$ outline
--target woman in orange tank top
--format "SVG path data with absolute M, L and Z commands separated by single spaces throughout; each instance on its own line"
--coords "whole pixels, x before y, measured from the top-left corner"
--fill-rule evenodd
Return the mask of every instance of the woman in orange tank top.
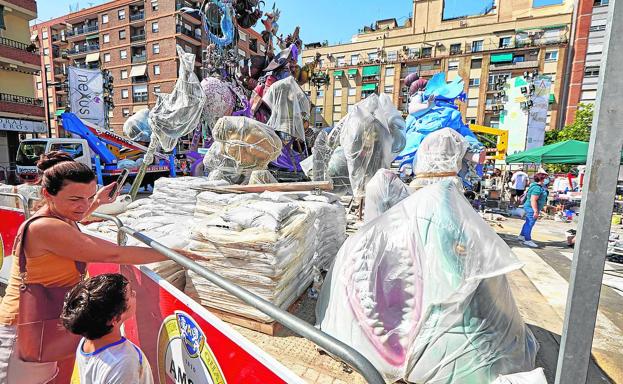
M 100 205 L 115 201 L 108 194 L 116 187 L 114 183 L 97 191 L 94 172 L 86 165 L 76 162 L 67 154 L 60 152 L 53 152 L 42 156 L 37 166 L 42 173 L 40 180 L 45 204 L 35 215 L 48 216 L 34 220 L 27 230 L 28 235 L 23 245 L 26 257 L 27 283 L 53 287 L 72 286 L 79 282 L 81 277 L 74 262 L 104 262 L 124 264 L 142 264 L 165 260 L 164 256 L 150 248 L 136 247 L 122 247 L 115 244 L 80 232 L 76 223 L 84 219 Z M 20 359 L 16 350 L 17 344 L 16 322 L 19 312 L 19 287 L 20 283 L 18 257 L 14 257 L 11 276 L 5 295 L 0 304 L 0 384 L 67 383 L 71 373 L 64 370 L 73 368 L 73 360 L 62 364 L 58 362 L 40 363 L 25 362 Z

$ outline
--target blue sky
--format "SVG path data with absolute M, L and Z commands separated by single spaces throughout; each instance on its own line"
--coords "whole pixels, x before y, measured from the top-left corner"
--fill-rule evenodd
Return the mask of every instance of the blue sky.
M 316 0 L 312 1 L 290 0 L 277 0 L 277 7 L 282 11 L 279 23 L 280 31 L 288 35 L 298 24 L 301 28 L 301 36 L 304 43 L 317 42 L 328 40 L 330 44 L 344 43 L 349 42 L 351 38 L 358 30 L 380 19 L 396 18 L 401 26 L 412 13 L 412 0 Z M 68 13 L 70 6 L 75 7 L 77 3 L 82 8 L 98 5 L 107 2 L 102 0 L 79 1 L 75 0 L 38 0 L 39 21 L 44 21 Z M 446 0 L 445 7 L 445 17 L 449 18 L 479 13 L 493 2 L 493 0 Z M 533 0 L 535 6 L 547 5 L 561 2 L 563 0 Z M 275 0 L 265 0 L 266 4 L 265 10 L 270 10 Z M 258 22 L 257 30 L 262 29 Z

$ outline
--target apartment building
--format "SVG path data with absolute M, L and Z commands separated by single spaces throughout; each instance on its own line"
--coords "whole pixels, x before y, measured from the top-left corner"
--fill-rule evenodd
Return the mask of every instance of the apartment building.
M 573 44 L 573 53 L 565 119 L 566 124 L 573 122 L 578 103 L 595 103 L 598 79 L 603 50 L 609 0 L 580 0 L 578 4 L 577 15 L 575 22 L 575 34 Z
M 58 118 L 67 105 L 67 91 L 63 83 L 67 78 L 67 67 L 74 66 L 85 68 L 96 68 L 110 71 L 114 79 L 114 108 L 109 111 L 110 128 L 121 134 L 123 124 L 129 116 L 140 110 L 153 107 L 156 101 L 156 92 L 171 92 L 177 79 L 178 67 L 176 45 L 180 45 L 186 52 L 194 53 L 196 57 L 196 74 L 202 79 L 202 53 L 208 42 L 198 14 L 179 12 L 182 7 L 198 8 L 198 1 L 166 0 L 116 0 L 101 5 L 81 10 L 32 27 L 33 35 L 39 42 L 43 53 L 41 59 L 42 76 L 37 81 L 36 86 L 40 97 L 48 99 L 47 113 L 53 136 L 65 136 Z M 256 42 L 260 35 L 251 30 L 242 30 L 240 34 L 239 53 L 246 56 L 259 51 L 262 46 Z
M 496 0 L 491 8 L 478 15 L 447 19 L 443 17 L 444 0 L 413 0 L 412 18 L 400 27 L 395 19 L 377 21 L 374 28 L 367 27 L 354 36 L 350 43 L 326 46 L 317 43 L 306 45 L 303 51 L 303 62 L 312 61 L 318 52 L 321 58 L 320 70 L 328 73 L 330 81 L 325 85 L 317 87 L 310 83 L 304 87 L 316 109 L 311 118 L 317 127 L 333 125 L 351 109 L 354 104 L 372 93 L 385 93 L 391 96 L 396 106 L 406 114 L 408 97 L 403 81 L 408 74 L 415 72 L 426 78 L 445 70 L 450 81 L 459 75 L 465 80 L 466 102 L 459 104 L 467 122 L 496 127 L 500 124 L 500 111 L 497 107 L 497 90 L 493 86 L 499 79 L 523 75 L 526 71 L 547 75 L 552 79 L 548 128 L 554 128 L 557 114 L 573 7 L 573 0 L 560 0 L 558 4 L 533 8 L 531 0 Z
M 0 0 L 0 182 L 9 177 L 10 169 L 14 164 L 19 144 L 21 138 L 30 137 L 40 134 L 45 135 L 47 131 L 44 122 L 44 109 L 41 100 L 35 97 L 33 86 L 33 77 L 40 69 L 38 53 L 35 46 L 31 45 L 30 39 L 29 22 L 37 17 L 37 5 L 35 0 Z

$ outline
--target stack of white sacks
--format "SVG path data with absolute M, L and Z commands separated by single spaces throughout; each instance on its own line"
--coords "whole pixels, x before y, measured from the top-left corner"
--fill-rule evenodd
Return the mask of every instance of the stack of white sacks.
M 327 268 L 345 239 L 345 215 L 335 196 L 330 194 L 319 196 L 303 193 L 222 194 L 203 192 L 198 196 L 195 214 L 198 219 L 191 230 L 191 241 L 186 249 L 202 257 L 198 263 L 283 308 L 287 308 L 304 292 L 314 278 L 314 270 Z M 265 322 L 272 321 L 269 317 L 213 285 L 193 272 L 188 270 L 185 292 L 203 305 Z

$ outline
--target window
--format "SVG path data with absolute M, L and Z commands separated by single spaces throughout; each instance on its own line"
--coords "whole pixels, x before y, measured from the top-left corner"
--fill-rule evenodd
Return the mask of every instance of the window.
M 558 51 L 556 50 L 554 51 L 546 51 L 545 54 L 545 61 L 557 61 L 558 57 Z
M 319 98 L 323 98 L 324 96 L 324 90 L 322 89 L 317 89 L 316 93 L 316 97 Z
M 340 87 L 339 89 L 335 89 L 334 92 L 334 97 L 337 98 L 341 97 L 342 95 L 342 90 Z
M 126 31 L 124 28 L 123 30 L 119 30 L 119 38 L 120 40 L 124 40 L 126 37 Z
M 345 64 L 345 56 L 340 56 L 336 58 L 336 65 L 339 66 L 344 66 Z
M 348 104 L 347 108 L 347 112 L 349 112 L 349 113 L 354 109 L 354 105 L 352 104 Z
M 155 93 L 160 93 L 161 91 L 161 87 L 159 86 L 154 86 L 153 91 Z
M 386 67 L 385 72 L 385 77 L 390 77 L 394 76 L 395 70 L 395 68 L 393 67 Z
M 525 55 L 514 55 L 513 58 L 513 63 L 524 62 L 525 60 Z
M 477 40 L 472 42 L 472 52 L 479 52 L 483 50 L 483 40 Z
M 124 20 L 126 16 L 125 11 L 124 9 L 120 9 L 122 10 L 118 10 L 118 19 L 120 20 Z
M 359 61 L 359 55 L 357 54 L 353 55 L 351 55 L 351 65 L 357 65 Z
M 243 57 L 243 58 L 247 56 L 246 52 L 243 50 L 239 48 L 238 50 L 238 54 L 242 57 Z
M 128 71 L 124 69 L 120 71 L 120 78 L 123 79 L 127 79 L 128 77 Z
M 82 144 L 78 143 L 53 143 L 50 147 L 50 151 L 61 151 L 66 153 L 70 155 L 73 159 L 83 156 L 84 153 Z
M 372 52 L 370 52 L 367 54 L 369 62 L 370 61 L 374 61 L 378 59 L 378 52 L 376 51 Z
M 152 11 L 157 12 L 159 8 L 158 4 L 158 0 L 152 0 L 151 3 Z
M 478 105 L 478 98 L 469 98 L 468 101 L 467 106 L 470 107 L 477 107 Z
M 129 93 L 128 89 L 122 89 L 121 92 L 121 98 L 123 99 L 127 99 L 129 97 Z
M 333 112 L 336 113 L 341 113 L 341 104 L 336 104 L 338 105 L 334 105 Z
M 127 59 L 127 50 L 123 49 L 125 50 L 120 50 L 120 59 L 124 60 Z
M 589 78 L 598 77 L 599 75 L 599 67 L 586 67 L 584 72 L 584 76 L 585 78 Z
M 43 51 L 44 56 L 49 56 L 49 48 L 44 48 Z
M 385 86 L 384 87 L 384 93 L 389 95 L 393 95 L 394 89 L 393 85 L 387 85 Z
M 104 62 L 110 62 L 111 60 L 111 58 L 110 53 L 105 53 L 103 57 L 104 57 Z
M 460 54 L 461 52 L 461 43 L 450 44 L 450 53 L 451 55 Z
M 595 0 L 594 2 L 594 6 L 604 6 L 609 4 L 609 0 Z
M 316 114 L 322 114 L 323 112 L 323 110 L 324 108 L 320 106 L 316 106 L 315 109 Z
M 469 81 L 469 87 L 479 87 L 480 85 L 480 78 L 470 78 Z
M 154 75 L 160 75 L 160 65 L 156 64 L 157 65 L 154 65 L 153 69 Z
M 589 30 L 590 32 L 605 31 L 606 27 L 606 26 L 604 23 L 603 25 L 599 25 L 591 26 Z
M 507 79 L 511 78 L 511 73 L 497 73 L 493 74 L 489 74 L 489 84 L 501 84 L 505 83 Z
M 398 57 L 397 51 L 388 51 L 387 54 L 387 60 L 390 62 L 397 61 Z
M 103 14 L 105 15 L 102 15 L 102 23 L 104 24 L 109 22 L 109 18 L 107 14 Z
M 470 68 L 473 69 L 478 69 L 482 68 L 482 59 L 480 58 L 478 59 L 472 59 L 471 62 Z
M 423 47 L 421 51 L 422 53 L 422 57 L 427 58 L 432 56 L 432 47 Z
M 247 41 L 247 34 L 241 31 L 239 31 L 239 37 L 240 41 Z
M 477 120 L 478 119 L 471 117 L 473 118 L 468 117 L 467 120 L 468 124 L 476 124 Z
M 124 108 L 123 107 L 122 112 L 123 117 L 129 117 L 130 113 L 129 108 Z
M 41 90 L 42 88 L 42 82 L 36 82 L 36 86 L 37 90 Z
M 454 60 L 449 60 L 448 65 L 448 70 L 458 70 L 459 66 L 459 60 L 458 60 L 452 59 Z
M 47 29 L 43 29 L 42 32 L 42 39 L 48 39 L 48 31 Z
M 321 128 L 323 127 L 323 123 L 321 122 L 315 122 L 315 127 L 317 128 Z
M 348 88 L 348 96 L 356 96 L 356 88 L 352 87 L 354 88 Z
M 157 33 L 159 31 L 159 27 L 158 22 L 152 22 L 152 28 L 151 28 L 153 33 Z
M 510 47 L 511 43 L 511 37 L 501 37 L 499 41 L 499 47 L 502 48 L 506 48 Z
M 581 101 L 594 101 L 596 98 L 596 92 L 598 91 L 583 91 L 581 94 Z
M 51 68 L 49 64 L 46 64 L 45 67 L 45 71 L 49 73 L 51 70 Z
M 110 41 L 110 35 L 108 34 L 104 34 L 103 37 L 103 43 L 109 43 Z
M 159 43 L 154 43 L 152 46 L 152 50 L 153 54 L 159 54 L 160 52 L 160 48 Z

